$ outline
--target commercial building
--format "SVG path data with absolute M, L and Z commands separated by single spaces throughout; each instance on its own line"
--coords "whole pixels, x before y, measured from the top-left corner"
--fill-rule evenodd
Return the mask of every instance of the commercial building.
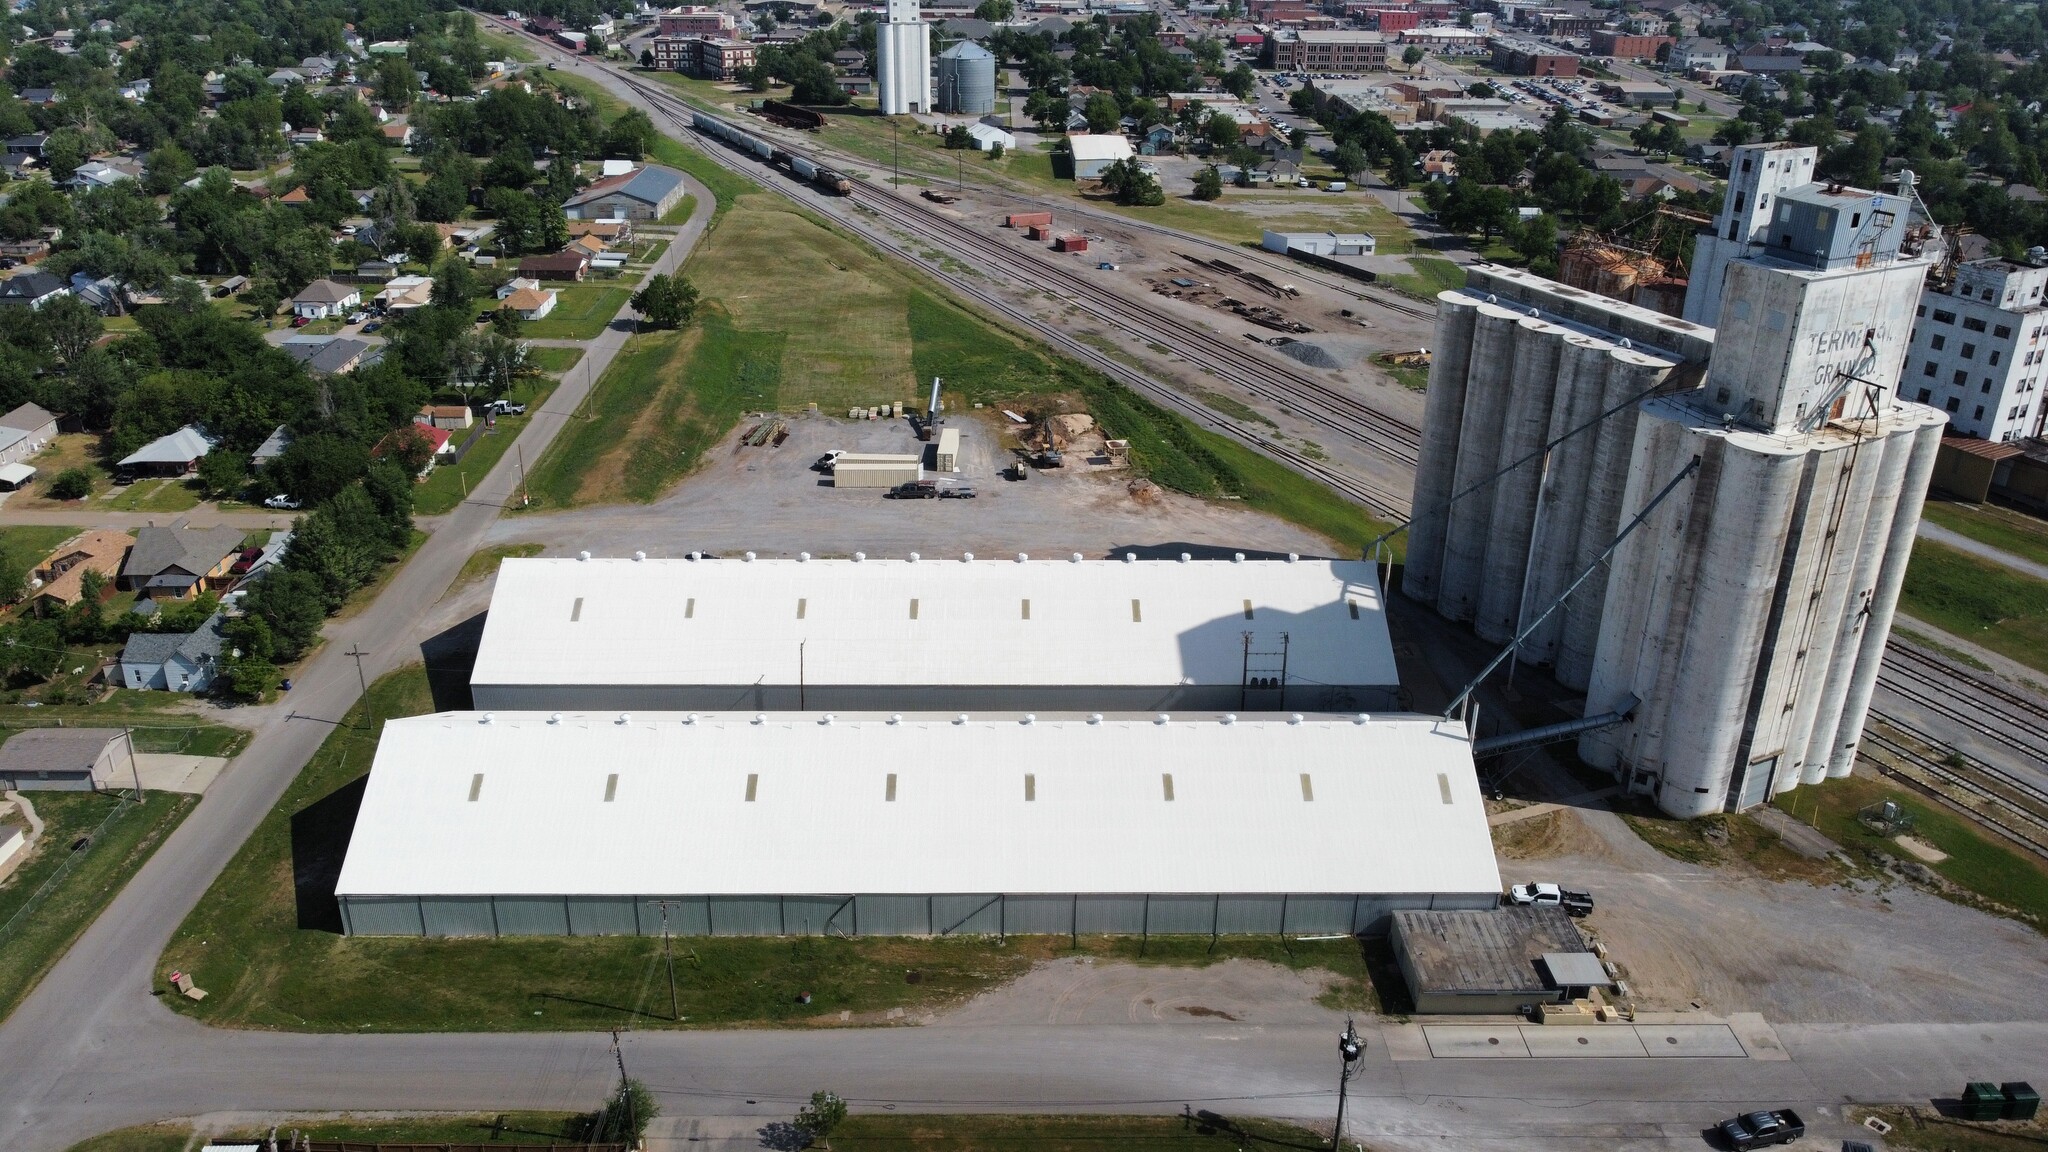
M 992 53 L 971 41 L 961 41 L 941 52 L 937 59 L 937 109 L 946 114 L 980 116 L 994 112 L 997 61 Z
M 1569 973 L 1582 966 L 1560 959 L 1566 957 L 1589 959 L 1597 971 L 1599 964 L 1572 920 L 1561 908 L 1524 906 L 1478 911 L 1399 910 L 1392 913 L 1390 941 L 1397 965 L 1411 993 L 1414 1011 L 1423 1014 L 1525 1014 L 1539 1004 L 1564 1000 L 1587 986 L 1560 983 L 1545 958 L 1560 958 L 1554 966 Z M 1598 984 L 1611 983 L 1602 971 Z
M 1654 60 L 1664 47 L 1676 44 L 1676 38 L 1665 34 L 1634 34 L 1628 32 L 1602 29 L 1591 32 L 1591 50 L 1594 55 L 1630 60 Z
M 701 78 L 727 82 L 735 81 L 742 72 L 755 66 L 758 49 L 753 43 L 715 35 L 660 35 L 648 42 L 655 69 L 681 72 Z
M 1538 42 L 1497 36 L 1491 44 L 1491 65 L 1497 70 L 1515 75 L 1570 78 L 1579 75 L 1579 57 Z
M 45 728 L 20 731 L 0 746 L 0 790 L 94 791 L 125 786 L 131 774 L 133 751 L 122 730 L 98 728 Z
M 1600 93 L 1615 103 L 1628 107 L 1677 107 L 1679 100 L 1677 92 L 1672 88 L 1659 84 L 1643 82 L 1617 81 L 1605 83 L 1599 86 Z
M 2048 407 L 2040 398 L 2041 383 L 2048 370 L 2048 346 L 2043 339 L 2048 322 L 2048 266 L 1988 258 L 1959 265 L 1950 284 L 1927 287 L 1918 307 L 1901 392 L 1946 411 L 1951 432 L 1991 441 L 2008 442 L 2042 436 Z
M 1762 251 L 1769 243 L 1777 197 L 1787 191 L 1813 183 L 1817 149 L 1782 142 L 1744 146 L 1731 150 L 1728 163 L 1729 177 L 1723 204 L 1711 231 L 1696 236 L 1690 283 L 1697 288 L 1689 291 L 1683 319 L 1708 327 L 1718 324 L 1726 269 L 1732 260 Z
M 1488 33 L 1453 25 L 1433 25 L 1402 32 L 1398 37 L 1402 47 L 1417 46 L 1439 55 L 1462 56 L 1478 56 L 1488 54 Z
M 1498 873 L 1464 727 L 1433 717 L 1194 718 L 904 715 L 645 715 L 467 712 L 397 719 L 386 723 L 336 889 L 346 930 L 355 935 L 473 936 L 644 934 L 727 935 L 845 935 L 1335 933 L 1382 931 L 1397 909 L 1486 909 L 1498 902 Z
M 1850 772 L 1939 444 L 1943 415 L 1896 393 L 1928 258 L 1897 197 L 1836 186 L 1774 184 L 1755 251 L 1719 262 L 1720 328 L 1710 330 L 1518 272 L 1481 266 L 1468 273 L 1468 290 L 1442 294 L 1404 590 L 1497 643 L 1522 637 L 1521 659 L 1551 664 L 1560 683 L 1587 691 L 1587 716 L 1626 718 L 1582 735 L 1579 755 L 1681 818 L 1750 807 L 1795 786 Z M 1738 174 L 1786 151 L 1764 146 L 1736 150 Z M 1580 573 L 1605 571 L 1544 617 Z M 1546 468 L 1528 467 L 1554 439 L 1587 428 L 1551 447 Z M 1731 181 L 1730 204 L 1757 186 Z
M 1423 13 L 1412 8 L 1398 7 L 1374 7 L 1364 9 L 1358 13 L 1358 17 L 1374 30 L 1386 34 L 1400 33 L 1420 27 Z
M 1134 152 L 1129 140 L 1122 135 L 1108 134 L 1075 134 L 1066 137 L 1073 160 L 1074 178 L 1078 181 L 1099 179 L 1110 165 L 1132 157 Z
M 1278 67 L 1299 72 L 1344 74 L 1387 70 L 1387 36 L 1382 32 L 1355 30 L 1323 30 L 1303 29 L 1279 40 L 1276 45 L 1276 63 Z
M 681 173 L 659 165 L 643 165 L 628 173 L 600 179 L 564 202 L 564 213 L 570 219 L 618 219 L 632 221 L 659 221 L 680 203 L 687 190 Z
M 823 560 L 509 559 L 502 564 L 471 681 L 474 706 L 481 709 L 754 710 L 1107 710 L 1326 711 L 1384 710 L 1398 705 L 1398 677 L 1373 564 L 1354 561 L 933 559 Z
M 712 37 L 733 38 L 736 28 L 736 20 L 731 14 L 712 8 L 696 5 L 689 5 L 661 12 L 657 18 L 657 32 L 662 37 Z
M 1280 232 L 1268 229 L 1263 231 L 1261 245 L 1267 251 L 1283 254 L 1293 251 L 1300 251 L 1324 257 L 1373 255 L 1376 251 L 1376 239 L 1368 234 Z
M 930 26 L 923 21 L 918 0 L 887 0 L 884 23 L 877 27 L 875 73 L 879 108 L 884 115 L 929 113 L 935 107 Z

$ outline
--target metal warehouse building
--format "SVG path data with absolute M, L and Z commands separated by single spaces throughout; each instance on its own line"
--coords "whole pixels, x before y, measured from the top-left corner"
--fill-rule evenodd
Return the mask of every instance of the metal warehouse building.
M 1380 711 L 1398 707 L 1398 679 L 1374 565 L 1356 561 L 992 560 L 508 559 L 502 565 L 470 684 L 478 709 L 958 711 Z
M 1383 930 L 1394 909 L 1479 909 L 1496 903 L 1499 879 L 1464 728 L 1432 717 L 1193 718 L 882 715 L 647 716 L 449 713 L 387 722 L 336 891 L 350 934 L 453 936 L 655 934 L 663 929 L 695 935 L 1193 933 L 1309 933 Z

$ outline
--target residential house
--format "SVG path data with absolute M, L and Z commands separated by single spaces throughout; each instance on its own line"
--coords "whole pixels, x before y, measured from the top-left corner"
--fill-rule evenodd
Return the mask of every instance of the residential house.
M 137 632 L 130 634 L 117 665 L 121 687 L 138 690 L 163 690 L 194 693 L 207 691 L 219 671 L 222 654 L 227 647 L 224 631 L 225 615 L 215 612 L 198 631 L 189 634 Z
M 294 315 L 310 320 L 316 320 L 339 316 L 360 307 L 362 300 L 360 290 L 323 278 L 310 284 L 292 299 Z
M 26 88 L 19 93 L 18 98 L 21 102 L 32 106 L 51 107 L 64 100 L 62 95 L 52 88 Z
M 394 277 L 374 299 L 374 303 L 388 313 L 404 312 L 423 307 L 431 303 L 433 281 L 431 277 L 412 275 Z
M 95 278 L 88 272 L 80 271 L 74 273 L 70 279 L 71 294 L 104 316 L 115 316 L 124 312 L 124 289 L 118 278 L 111 276 Z
M 1141 138 L 1138 150 L 1140 154 L 1149 156 L 1173 153 L 1177 148 L 1177 136 L 1174 128 L 1161 124 L 1153 127 Z
M 259 469 L 280 456 L 289 448 L 295 437 L 287 425 L 279 424 L 250 457 L 251 469 Z
M 461 430 L 470 428 L 474 422 L 474 413 L 467 405 L 428 405 L 422 407 L 413 418 L 413 423 L 446 430 Z
M 235 588 L 242 589 L 254 581 L 264 578 L 283 557 L 294 535 L 291 530 L 275 530 L 271 534 L 255 558 L 239 559 L 231 566 L 230 575 L 235 579 Z
M 312 203 L 312 198 L 306 187 L 300 185 L 290 190 L 278 198 L 279 203 L 291 206 L 302 206 Z
M 300 338 L 286 341 L 282 346 L 283 351 L 305 367 L 313 376 L 327 376 L 343 374 L 374 364 L 381 359 L 384 346 L 362 340 L 337 336 Z
M 143 592 L 150 599 L 190 599 L 202 590 L 222 588 L 228 583 L 228 571 L 241 549 L 242 530 L 231 525 L 204 529 L 154 526 L 135 529 L 135 542 L 122 565 L 117 584 L 122 590 Z
M 395 120 L 381 125 L 379 129 L 382 139 L 386 144 L 402 148 L 408 148 L 414 143 L 415 129 L 407 122 Z
M 564 213 L 570 219 L 619 219 L 639 221 L 658 221 L 667 215 L 683 198 L 685 191 L 681 173 L 656 165 L 646 165 L 629 174 L 599 180 L 564 202 Z
M 29 173 L 43 166 L 43 159 L 37 155 L 22 153 L 0 153 L 0 167 L 9 179 L 23 179 Z
M 89 572 L 97 572 L 104 578 L 109 589 L 115 585 L 122 564 L 136 538 L 125 532 L 96 530 L 82 533 L 59 545 L 34 572 L 34 584 L 29 598 L 32 602 L 61 608 L 76 603 L 82 598 L 84 577 Z
M 27 265 L 37 263 L 48 257 L 52 249 L 49 241 L 41 238 L 33 238 L 19 241 L 8 241 L 0 240 L 0 266 Z
M 585 220 L 567 221 L 567 230 L 570 237 L 593 236 L 613 246 L 630 243 L 633 237 L 631 222 L 623 220 Z
M 5 151 L 11 155 L 26 155 L 40 158 L 44 156 L 50 133 L 37 132 L 9 138 L 5 143 Z
M 540 280 L 556 280 L 583 281 L 590 265 L 588 257 L 577 251 L 564 251 L 553 254 L 530 256 L 523 259 L 516 269 L 519 276 Z M 0 294 L 0 302 L 4 302 L 4 294 Z
M 59 430 L 59 418 L 36 404 L 25 403 L 0 416 L 0 429 L 20 430 L 27 434 L 35 452 L 55 438 Z
M 380 458 L 402 450 L 412 443 L 421 443 L 425 449 L 425 461 L 418 474 L 418 478 L 424 479 L 438 462 L 454 455 L 453 431 L 422 422 L 417 416 L 413 424 L 389 432 L 371 451 L 372 458 Z
M 609 247 L 602 239 L 588 235 L 575 237 L 563 250 L 567 251 L 579 251 L 594 262 L 607 253 Z
M 11 790 L 92 791 L 125 786 L 133 774 L 133 750 L 123 730 L 110 728 L 32 728 L 16 734 L 0 747 L 0 788 Z
M 130 480 L 146 476 L 181 477 L 195 473 L 199 462 L 220 441 L 195 425 L 187 425 L 144 446 L 117 463 L 119 475 Z
M 382 260 L 373 260 L 360 263 L 356 269 L 356 276 L 361 279 L 370 280 L 388 281 L 397 276 L 400 266 L 392 261 Z
M 61 295 L 68 295 L 70 290 L 65 282 L 54 275 L 38 270 L 32 270 L 0 281 L 0 306 L 26 305 L 32 309 L 39 309 L 50 300 Z
M 125 181 L 139 181 L 143 174 L 143 165 L 131 160 L 93 160 L 79 166 L 70 180 L 65 182 L 67 186 L 79 189 L 104 188 Z
M 1716 39 L 1693 37 L 1679 42 L 1671 54 L 1670 65 L 1684 72 L 1717 72 L 1726 70 L 1728 59 L 1728 49 Z
M 556 289 L 529 288 L 519 290 L 501 298 L 501 307 L 510 309 L 515 312 L 524 320 L 538 320 L 548 315 L 557 304 L 559 293 Z

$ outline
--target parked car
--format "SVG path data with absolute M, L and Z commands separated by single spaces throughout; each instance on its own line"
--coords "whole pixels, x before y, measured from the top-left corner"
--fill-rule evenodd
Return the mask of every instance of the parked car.
M 1339 180 L 1335 180 L 1328 183 L 1326 187 L 1329 192 L 1341 193 L 1347 191 L 1348 185 L 1345 181 Z
M 942 488 L 939 492 L 940 499 L 976 499 L 976 493 L 972 486 L 962 486 Z
M 1797 1113 L 1789 1109 L 1751 1112 L 1728 1120 L 1719 1125 L 1719 1131 L 1735 1152 L 1744 1152 L 1768 1146 L 1790 1144 L 1805 1135 L 1805 1126 Z
M 941 493 L 939 485 L 933 480 L 916 480 L 897 485 L 886 493 L 886 497 L 898 499 L 930 499 L 939 497 Z
M 382 327 L 382 321 L 371 321 L 363 325 L 361 332 L 365 334 L 376 332 Z
M 1514 905 L 1562 905 L 1562 888 L 1554 883 L 1531 883 L 1512 885 L 1508 892 L 1508 902 Z
M 293 317 L 290 323 L 290 327 L 295 328 L 300 328 L 305 326 L 310 322 L 310 318 L 302 315 Z
M 301 502 L 285 494 L 279 493 L 263 501 L 265 507 L 274 509 L 295 510 L 301 507 Z
M 843 450 L 831 450 L 826 452 L 811 466 L 814 471 L 825 473 L 831 473 L 839 457 L 845 454 Z
M 485 405 L 485 411 L 490 414 L 501 415 L 524 415 L 527 410 L 526 405 L 502 399 L 491 401 Z
M 363 312 L 359 311 L 348 315 L 346 323 L 353 325 L 363 323 L 367 318 L 367 314 Z
M 250 547 L 242 550 L 230 570 L 230 574 L 238 576 L 247 574 L 264 552 L 262 547 Z

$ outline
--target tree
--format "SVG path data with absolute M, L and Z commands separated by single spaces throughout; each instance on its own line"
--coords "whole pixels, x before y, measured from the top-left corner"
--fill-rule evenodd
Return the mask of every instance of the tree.
M 1402 52 L 1402 62 L 1411 68 L 1420 63 L 1425 57 L 1425 51 L 1418 45 L 1410 45 Z
M 1212 201 L 1221 198 L 1223 191 L 1223 185 L 1218 168 L 1214 165 L 1207 165 L 1193 178 L 1193 198 L 1200 201 Z
M 1120 107 L 1115 97 L 1107 92 L 1096 92 L 1088 97 L 1082 111 L 1090 133 L 1108 134 L 1117 128 L 1121 118 Z
M 417 76 L 408 58 L 397 56 L 384 56 L 379 59 L 374 74 L 373 86 L 377 100 L 386 107 L 403 111 L 410 107 L 419 92 Z
M 699 303 L 698 290 L 681 274 L 670 275 L 658 274 L 651 277 L 643 287 L 631 297 L 630 302 L 633 308 L 641 314 L 643 324 L 657 328 L 678 328 L 692 322 Z
M 1040 131 L 1051 132 L 1065 124 L 1069 114 L 1069 106 L 1065 97 L 1045 90 L 1034 90 L 1027 99 L 1025 105 L 1025 114 L 1039 125 Z
M 76 363 L 82 355 L 98 341 L 103 331 L 103 323 L 97 311 L 75 296 L 64 294 L 50 300 L 35 312 L 36 324 L 61 360 L 68 365 Z
M 638 160 L 650 152 L 659 135 L 647 113 L 634 107 L 619 115 L 607 129 L 604 148 L 606 156 Z
M 198 477 L 208 496 L 214 498 L 233 496 L 241 491 L 248 481 L 247 460 L 241 453 L 223 450 L 210 453 L 201 459 L 198 470 Z
M 1241 100 L 1249 100 L 1256 87 L 1257 79 L 1256 75 L 1248 65 L 1240 63 L 1221 78 L 1223 88 Z
M 51 482 L 47 491 L 48 498 L 56 500 L 80 500 L 90 495 L 93 485 L 92 473 L 83 467 L 73 467 L 58 473 Z
M 1729 119 L 1717 127 L 1712 138 L 1716 143 L 1730 147 L 1738 147 L 1749 142 L 1754 137 L 1750 124 L 1740 119 Z
M 1003 158 L 1005 151 L 1004 145 L 999 141 L 992 143 L 987 152 L 987 158 L 990 160 L 999 160 Z
M 247 617 L 259 620 L 266 626 L 273 647 L 272 658 L 287 662 L 297 659 L 317 641 L 327 612 L 320 584 L 312 574 L 289 568 L 289 558 L 299 546 L 295 540 L 283 570 L 272 572 L 252 587 L 243 604 Z M 248 650 L 250 645 L 239 639 L 235 640 Z
M 983 0 L 975 9 L 975 18 L 994 24 L 1004 23 L 1014 17 L 1015 7 L 1013 0 Z
M 280 669 L 268 660 L 251 656 L 236 657 L 231 655 L 222 661 L 215 683 L 219 692 L 228 698 L 248 703 L 258 703 L 275 693 L 282 682 Z
M 639 60 L 640 67 L 644 69 L 652 69 L 655 64 L 655 57 L 650 49 L 643 49 L 640 55 Z
M 950 150 L 960 150 L 973 148 L 975 142 L 971 132 L 965 125 L 954 125 L 947 129 L 943 138 L 943 146 Z
M 1546 214 L 1540 214 L 1523 222 L 1515 229 L 1512 239 L 1512 245 L 1517 254 L 1533 264 L 1537 260 L 1553 257 L 1556 253 L 1558 228 L 1555 219 Z
M 1155 177 L 1141 166 L 1135 158 L 1126 158 L 1109 165 L 1102 174 L 1101 181 L 1103 188 L 1110 192 L 1117 203 L 1126 206 L 1156 206 L 1165 203 L 1164 193 Z
M 1241 129 L 1234 118 L 1220 111 L 1211 111 L 1202 124 L 1202 136 L 1213 148 L 1228 149 L 1238 144 L 1241 137 Z
M 1332 164 L 1339 175 L 1349 178 L 1367 167 L 1367 159 L 1362 149 L 1355 143 L 1347 142 L 1338 146 L 1333 153 Z
M 848 1110 L 845 1100 L 835 1093 L 827 1091 L 817 1091 L 799 1111 L 794 1119 L 794 1126 L 811 1141 L 828 1141 L 830 1135 L 846 1118 Z
M 659 1114 L 659 1107 L 651 1092 L 640 1081 L 627 1079 L 616 1088 L 602 1107 L 590 1117 L 586 1138 L 593 1143 L 615 1143 L 638 1148 L 649 1124 Z

